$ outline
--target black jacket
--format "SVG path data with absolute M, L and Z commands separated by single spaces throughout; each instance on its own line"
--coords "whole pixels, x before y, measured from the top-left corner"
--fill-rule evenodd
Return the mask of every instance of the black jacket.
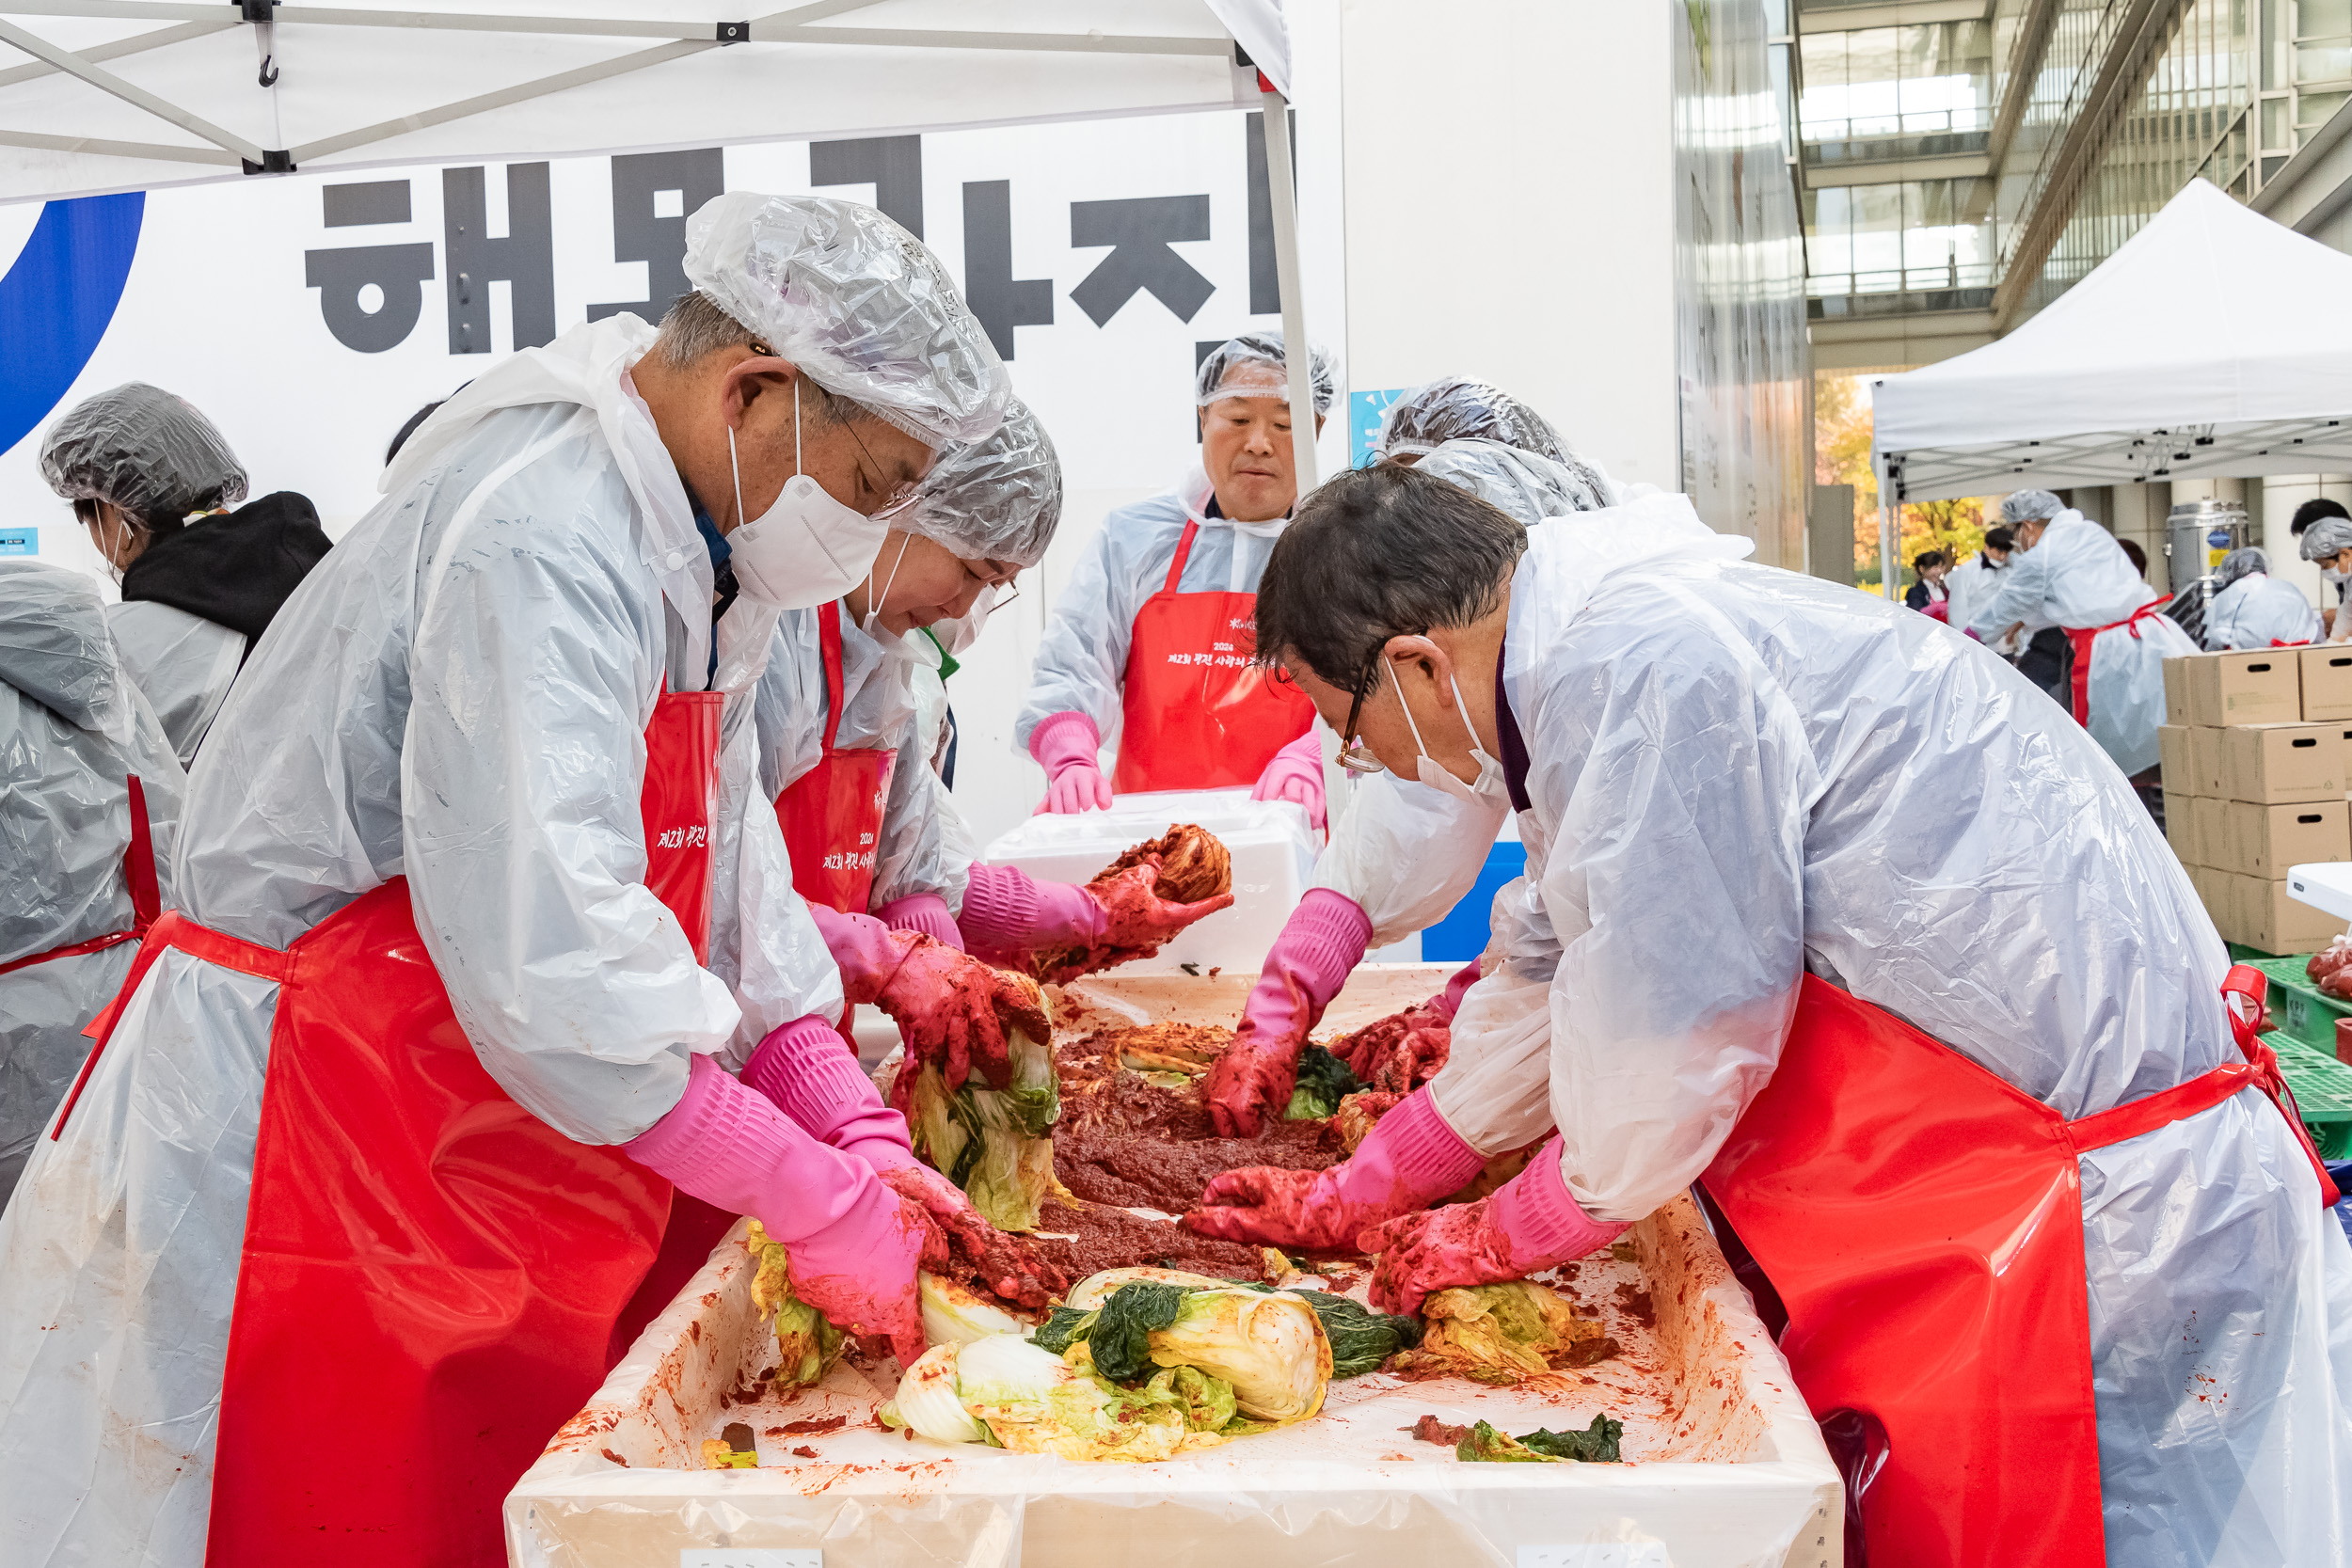
M 331 546 L 310 499 L 294 492 L 277 492 L 230 512 L 208 516 L 155 539 L 126 569 L 121 585 L 122 600 L 160 602 L 258 640 L 282 604 Z

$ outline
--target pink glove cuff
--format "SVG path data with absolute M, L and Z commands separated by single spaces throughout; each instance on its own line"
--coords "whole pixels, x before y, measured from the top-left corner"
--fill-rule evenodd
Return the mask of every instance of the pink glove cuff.
M 1362 1145 L 1340 1171 L 1343 1180 L 1375 1148 L 1393 1171 L 1393 1180 L 1406 1201 L 1393 1205 L 1393 1212 L 1406 1212 L 1460 1191 L 1485 1168 L 1486 1157 L 1466 1142 L 1443 1120 L 1425 1087 L 1414 1091 L 1380 1118 Z M 1379 1195 L 1364 1195 L 1377 1201 Z
M 1373 926 L 1360 905 L 1330 889 L 1312 888 L 1304 895 L 1269 953 L 1266 968 L 1280 966 L 1308 991 L 1316 1019 L 1367 952 Z
M 778 1240 L 790 1243 L 827 1227 L 869 1202 L 880 1184 L 871 1172 L 848 1157 L 818 1146 L 766 1098 L 731 1076 L 706 1055 L 692 1057 L 687 1088 L 677 1104 L 647 1132 L 621 1146 L 630 1157 L 688 1193 L 731 1212 L 756 1215 Z M 791 1202 L 775 1202 L 784 1167 L 794 1170 Z
M 1481 978 L 1480 960 L 1473 958 L 1452 977 L 1444 990 L 1425 1005 L 1425 1009 L 1438 1014 L 1450 1024 L 1469 989 Z
M 871 1005 L 888 986 L 909 953 L 921 940 L 919 933 L 893 929 L 873 916 L 840 913 L 829 906 L 812 903 L 806 907 L 841 974 L 846 1000 L 852 1005 Z
M 1070 763 L 1081 761 L 1095 763 L 1100 752 L 1100 733 L 1094 721 L 1084 713 L 1063 712 L 1049 716 L 1034 728 L 1029 745 L 1030 755 L 1047 770 L 1049 777 Z
M 1628 1227 L 1625 1222 L 1597 1221 L 1586 1215 L 1567 1190 L 1561 1166 L 1564 1141 L 1555 1135 L 1525 1168 L 1498 1190 L 1491 1200 L 1490 1215 L 1497 1228 L 1511 1241 L 1515 1264 L 1534 1268 L 1583 1257 L 1611 1242 Z
M 1082 887 L 1068 883 L 1040 882 L 1014 868 L 974 865 L 971 870 L 961 924 L 974 952 L 992 955 L 1015 955 L 1041 945 L 1099 941 L 1106 928 L 1103 909 Z
M 923 892 L 891 901 L 876 912 L 889 928 L 919 932 L 960 951 L 965 950 L 966 944 L 956 920 L 944 899 L 936 894 Z
M 886 1105 L 837 1032 L 820 1019 L 810 1017 L 781 1027 L 767 1037 L 745 1067 L 742 1081 L 775 1104 L 807 1133 L 882 1172 L 916 1164 L 905 1117 Z

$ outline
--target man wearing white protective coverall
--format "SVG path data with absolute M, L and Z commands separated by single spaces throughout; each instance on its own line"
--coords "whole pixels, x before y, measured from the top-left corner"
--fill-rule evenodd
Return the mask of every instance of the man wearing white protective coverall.
M 677 1192 L 762 1221 L 789 1252 L 796 1290 L 833 1319 L 910 1355 L 921 1348 L 914 1269 L 969 1209 L 813 1137 L 721 1067 L 777 1039 L 821 1039 L 845 1001 L 838 974 L 797 898 L 774 816 L 759 794 L 751 697 L 780 614 L 848 590 L 938 447 L 988 435 L 1010 395 L 1003 368 L 934 259 L 894 223 L 853 202 L 730 193 L 689 220 L 686 295 L 660 332 L 627 315 L 580 326 L 487 371 L 420 429 L 381 481 L 387 496 L 290 598 L 205 741 L 176 863 L 182 903 L 151 930 L 77 1101 L 69 1102 L 0 1226 L 0 1528 L 11 1563 L 240 1563 L 333 1560 L 354 1566 L 502 1562 L 500 1498 L 616 1357 Z M 955 1027 L 978 1059 L 1004 1026 L 990 992 L 955 1021 L 942 1002 L 971 959 L 905 933 L 879 1002 L 918 1037 Z M 317 1465 L 287 1460 L 306 1426 L 322 1444 Z
M 1503 815 L 1498 802 L 1464 802 L 1420 782 L 1379 772 L 1354 777 L 1308 892 L 1269 950 L 1233 1044 L 1220 1054 L 1204 1087 L 1211 1116 L 1226 1135 L 1255 1136 L 1291 1100 L 1299 1055 L 1325 1008 L 1371 949 L 1406 939 L 1442 919 L 1473 888 Z M 1464 488 L 1531 528 L 1550 517 L 1590 513 L 1656 495 L 1651 486 L 1618 487 L 1597 465 L 1567 451 L 1547 423 L 1542 430 L 1563 461 L 1484 438 L 1456 438 L 1406 454 L 1422 471 Z M 1443 1028 L 1479 971 L 1474 959 L 1439 993 L 1400 1018 L 1406 1034 Z M 1418 431 L 1431 419 L 1410 393 L 1390 409 L 1390 420 Z M 1517 406 L 1493 388 L 1448 380 L 1434 385 L 1457 405 L 1466 385 L 1486 393 L 1480 406 Z M 1501 890 L 1498 909 L 1522 901 L 1523 878 Z M 1374 1079 L 1373 1087 L 1398 1092 L 1410 1085 Z M 1522 421 L 1538 418 L 1520 407 Z
M 1517 812 L 1545 926 L 1498 920 L 1497 944 L 1453 1022 L 1452 1055 L 1394 1136 L 1395 1110 L 1331 1172 L 1229 1172 L 1185 1223 L 1209 1233 L 1313 1246 L 1343 1236 L 1377 1254 L 1374 1299 L 1395 1310 L 1438 1289 L 1515 1277 L 1588 1254 L 1699 1179 L 1788 1312 L 1782 1344 L 1816 1415 L 1859 1435 L 1860 1528 L 1874 1563 L 2344 1564 L 2352 1523 L 2352 1255 L 2301 1126 L 2271 1101 L 2273 1064 L 2222 986 L 2258 990 L 2257 972 L 2233 970 L 2178 864 L 2131 790 L 2086 736 L 2004 663 L 1921 616 L 1814 579 L 1742 562 L 1749 543 L 1710 533 L 1688 509 L 1554 521 L 1533 532 L 1417 476 L 1373 468 L 1318 490 L 1267 568 L 1260 603 L 1263 657 L 1279 657 L 1362 758 Z M 1553 1126 L 1527 1168 L 1487 1198 L 1420 1212 Z
M 2323 633 L 2319 613 L 2296 585 L 2268 575 L 2266 556 L 2257 548 L 2242 548 L 2229 552 L 2214 572 L 2215 591 L 2205 611 L 2202 641 L 2207 651 L 2243 650 L 2306 644 L 2321 641 Z
M 1975 612 L 1965 630 L 1989 646 L 1999 643 L 2016 627 L 2028 637 L 2050 626 L 2062 629 L 2072 648 L 2071 687 L 2058 693 L 2127 777 L 2153 768 L 2160 759 L 2156 731 L 2164 722 L 2162 659 L 2200 651 L 2188 635 L 2155 608 L 2162 598 L 2132 565 L 2115 536 L 2043 490 L 2012 495 L 2004 504 L 2004 517 L 2022 512 L 2015 524 L 2018 551 L 1997 593 Z

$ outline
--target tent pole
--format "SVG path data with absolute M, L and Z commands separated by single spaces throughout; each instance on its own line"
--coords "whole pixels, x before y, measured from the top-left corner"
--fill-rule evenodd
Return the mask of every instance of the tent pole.
M 1899 565 L 1896 559 L 1897 542 L 1896 507 L 1889 495 L 1887 469 L 1883 462 L 1876 462 L 1878 485 L 1882 592 L 1888 600 L 1899 600 Z
M 1305 331 L 1287 100 L 1260 76 L 1268 183 L 1292 419 L 1292 435 L 1298 494 L 1302 497 L 1317 483 L 1311 355 Z

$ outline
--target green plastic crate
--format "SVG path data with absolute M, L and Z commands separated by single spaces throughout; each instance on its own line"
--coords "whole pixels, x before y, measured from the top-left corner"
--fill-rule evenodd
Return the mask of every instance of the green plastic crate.
M 2306 975 L 2307 957 L 2291 957 L 2254 960 L 2252 964 L 2269 977 L 2266 999 L 2275 1030 L 2319 1050 L 2332 1062 L 2334 1057 L 2336 1019 L 2352 1015 L 2352 1005 L 2321 994 Z
M 2352 1148 L 2352 1069 L 2338 1061 L 2330 1050 L 2325 1052 L 2279 1031 L 2264 1037 L 2279 1054 L 2281 1072 L 2294 1095 L 2299 1111 L 2324 1159 L 2343 1160 Z

